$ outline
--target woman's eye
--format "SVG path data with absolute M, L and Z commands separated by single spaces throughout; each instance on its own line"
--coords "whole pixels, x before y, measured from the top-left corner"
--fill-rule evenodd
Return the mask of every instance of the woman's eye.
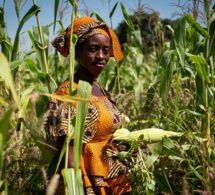
M 108 54 L 110 51 L 110 49 L 109 48 L 105 48 L 103 51 L 104 54 Z
M 89 50 L 91 52 L 96 52 L 97 51 L 95 47 L 90 47 Z

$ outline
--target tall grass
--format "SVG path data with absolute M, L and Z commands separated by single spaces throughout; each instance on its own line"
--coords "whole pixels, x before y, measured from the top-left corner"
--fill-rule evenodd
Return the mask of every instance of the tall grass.
M 180 139 L 165 139 L 161 142 L 150 145 L 146 148 L 142 148 L 134 142 L 131 146 L 132 155 L 126 158 L 131 162 L 130 178 L 133 188 L 133 194 L 159 194 L 163 193 L 176 194 L 214 193 L 214 165 L 215 161 L 214 146 L 214 58 L 215 43 L 214 38 L 214 9 L 208 0 L 204 0 L 204 6 L 207 23 L 204 27 L 194 19 L 190 13 L 178 19 L 174 31 L 174 39 L 169 43 L 162 42 L 161 50 L 153 51 L 149 62 L 142 51 L 141 29 L 133 25 L 123 3 L 117 2 L 112 8 L 109 1 L 110 21 L 115 13 L 116 7 L 120 6 L 124 19 L 128 26 L 127 43 L 124 47 L 124 59 L 117 65 L 112 57 L 99 78 L 99 82 L 111 92 L 114 97 L 120 111 L 132 120 L 127 128 L 132 131 L 150 127 L 155 127 L 185 133 Z M 0 41 L 1 52 L 0 57 L 1 64 L 0 73 L 0 89 L 1 93 L 0 102 L 0 192 L 6 194 L 45 194 L 47 188 L 47 193 L 53 194 L 52 187 L 58 179 L 56 172 L 58 165 L 53 166 L 52 161 L 54 149 L 50 151 L 45 150 L 45 133 L 43 127 L 43 117 L 46 103 L 51 96 L 62 101 L 66 98 L 51 95 L 64 76 L 69 77 L 72 85 L 75 62 L 74 57 L 74 47 L 76 43 L 76 36 L 71 36 L 70 60 L 65 61 L 56 53 L 49 53 L 48 47 L 49 41 L 49 25 L 41 26 L 39 19 L 41 8 L 37 6 L 36 1 L 32 1 L 32 6 L 19 21 L 14 43 L 11 43 L 6 27 L 7 22 L 4 18 L 5 0 L 0 8 L 0 30 L 1 34 Z M 68 125 L 68 135 L 61 154 L 68 156 L 68 144 L 73 133 L 77 135 L 75 141 L 75 169 L 68 168 L 66 159 L 63 173 L 67 194 L 83 194 L 79 167 L 84 120 L 91 88 L 87 83 L 82 82 L 78 88 L 78 92 L 82 98 L 75 99 L 71 85 L 70 98 L 65 101 L 77 101 L 78 109 L 75 126 Z M 22 57 L 19 54 L 19 43 L 20 33 L 25 22 L 32 17 L 36 17 L 38 22 L 36 27 L 26 31 L 32 44 L 32 50 Z M 71 24 L 78 12 L 78 1 L 69 1 L 73 9 L 71 16 Z M 53 20 L 55 25 L 57 19 L 57 12 L 60 0 L 56 0 Z M 164 32 L 162 25 L 157 24 L 156 29 L 160 28 L 161 37 Z M 97 13 L 92 13 L 95 17 L 102 19 Z M 86 94 L 80 89 L 87 89 Z M 55 70 L 51 67 L 55 63 Z

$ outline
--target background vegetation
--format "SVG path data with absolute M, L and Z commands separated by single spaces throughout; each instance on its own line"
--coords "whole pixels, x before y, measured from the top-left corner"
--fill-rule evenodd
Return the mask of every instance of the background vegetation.
M 193 6 L 181 5 L 182 15 L 177 21 L 163 21 L 156 12 L 145 12 L 142 2 L 132 16 L 128 15 L 123 4 L 118 1 L 110 10 L 110 20 L 114 13 L 116 6 L 120 6 L 126 22 L 121 23 L 116 31 L 119 36 L 123 47 L 124 59 L 118 65 L 111 59 L 99 79 L 102 86 L 106 87 L 115 99 L 121 112 L 130 118 L 130 123 L 126 128 L 132 131 L 152 127 L 183 133 L 181 139 L 165 139 L 160 142 L 150 145 L 146 148 L 141 148 L 134 142 L 131 146 L 131 151 L 135 148 L 135 155 L 126 158 L 131 162 L 130 178 L 133 186 L 133 194 L 215 194 L 215 174 L 214 131 L 215 127 L 214 112 L 215 105 L 214 94 L 215 30 L 215 15 L 213 1 L 206 0 L 202 1 L 193 0 L 188 2 Z M 13 44 L 7 33 L 7 22 L 4 18 L 5 0 L 0 8 L 0 45 L 1 49 L 0 58 L 1 65 L 0 70 L 0 164 L 0 194 L 53 194 L 59 177 L 55 172 L 52 162 L 52 150 L 46 150 L 45 135 L 43 124 L 44 109 L 50 95 L 64 78 L 70 77 L 71 81 L 74 67 L 74 58 L 66 59 L 56 53 L 51 53 L 48 48 L 50 41 L 49 25 L 45 26 L 40 25 L 39 11 L 42 9 L 33 1 L 32 6 L 23 18 L 19 18 L 24 1 L 20 0 L 13 0 L 19 24 Z M 32 17 L 36 17 L 38 26 L 26 31 L 32 44 L 31 49 L 26 53 L 20 53 L 20 33 L 25 22 Z M 65 7 L 69 4 L 73 6 L 73 12 L 71 16 L 72 21 L 77 14 L 78 2 L 70 0 L 65 3 Z M 68 179 L 73 175 L 72 170 L 67 169 L 65 164 L 64 178 L 67 183 L 72 182 Z M 76 169 L 74 174 L 78 182 L 76 191 L 81 189 L 81 182 L 78 178 L 78 173 Z M 57 16 L 60 1 L 55 0 L 55 16 Z M 88 10 L 82 10 L 84 15 L 92 13 Z M 74 190 L 67 189 L 69 194 L 75 194 Z M 91 14 L 102 20 L 97 13 Z M 80 121 L 84 122 L 84 117 L 80 117 Z M 75 45 L 75 37 L 71 41 Z M 76 159 L 78 163 L 80 152 Z M 57 22 L 55 17 L 52 22 Z M 126 37 L 120 35 L 126 33 Z M 90 86 L 85 87 L 90 90 Z

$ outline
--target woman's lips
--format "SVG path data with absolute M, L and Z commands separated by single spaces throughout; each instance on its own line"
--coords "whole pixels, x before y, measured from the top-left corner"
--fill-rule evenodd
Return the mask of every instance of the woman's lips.
M 102 68 L 106 65 L 103 63 L 95 63 L 95 66 L 98 67 Z

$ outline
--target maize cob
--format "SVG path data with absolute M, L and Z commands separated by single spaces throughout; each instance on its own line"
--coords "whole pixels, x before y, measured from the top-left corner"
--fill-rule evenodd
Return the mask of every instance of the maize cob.
M 113 135 L 113 140 L 120 141 L 128 142 L 137 141 L 142 141 L 146 143 L 152 143 L 160 141 L 164 138 L 167 137 L 171 137 L 180 136 L 184 133 L 179 133 L 170 131 L 166 131 L 161 129 L 155 128 L 149 128 L 135 131 L 131 132 L 127 129 L 123 128 L 115 131 Z

